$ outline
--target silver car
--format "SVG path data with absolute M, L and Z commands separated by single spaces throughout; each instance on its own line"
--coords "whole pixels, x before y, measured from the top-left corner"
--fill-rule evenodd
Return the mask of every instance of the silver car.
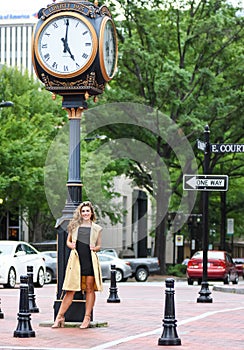
M 46 269 L 45 282 L 46 284 L 51 283 L 57 280 L 57 251 L 45 251 L 39 253 L 44 257 L 45 261 Z
M 120 259 L 113 256 L 101 253 L 97 253 L 101 267 L 102 273 L 102 279 L 105 280 L 110 280 L 111 278 L 111 265 L 115 265 L 116 269 L 116 282 L 126 281 L 132 275 L 132 271 L 130 265 L 130 263 L 125 260 Z

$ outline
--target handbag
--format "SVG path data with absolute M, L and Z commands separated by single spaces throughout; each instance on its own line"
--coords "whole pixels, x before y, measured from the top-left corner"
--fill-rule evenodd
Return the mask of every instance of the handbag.
M 80 291 L 81 289 L 81 280 L 80 267 L 80 263 L 78 253 L 76 249 L 72 249 L 68 260 L 66 269 L 65 276 L 62 289 L 66 291 Z

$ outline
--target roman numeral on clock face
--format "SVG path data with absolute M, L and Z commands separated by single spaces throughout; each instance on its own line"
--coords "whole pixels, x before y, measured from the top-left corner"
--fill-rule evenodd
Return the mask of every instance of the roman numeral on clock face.
M 45 60 L 48 61 L 50 58 L 50 54 L 48 53 L 44 55 Z
M 58 66 L 56 62 L 55 61 L 52 65 L 53 68 L 56 69 L 58 68 Z

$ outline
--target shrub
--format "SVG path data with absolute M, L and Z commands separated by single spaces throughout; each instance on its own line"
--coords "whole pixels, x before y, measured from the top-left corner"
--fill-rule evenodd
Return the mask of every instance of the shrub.
M 169 275 L 172 275 L 178 277 L 185 277 L 186 273 L 186 270 L 187 266 L 182 264 L 175 264 L 177 265 L 172 265 L 168 267 L 168 271 L 167 271 Z

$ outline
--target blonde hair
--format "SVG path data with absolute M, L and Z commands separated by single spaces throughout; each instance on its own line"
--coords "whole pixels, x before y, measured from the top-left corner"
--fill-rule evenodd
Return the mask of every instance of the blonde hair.
M 86 202 L 82 202 L 75 210 L 73 216 L 73 217 L 68 225 L 68 232 L 72 232 L 72 231 L 83 223 L 83 220 L 81 215 L 81 211 L 83 207 L 88 206 L 91 210 L 91 220 L 93 223 L 96 219 L 96 218 L 93 206 L 92 206 L 91 202 L 87 201 Z

